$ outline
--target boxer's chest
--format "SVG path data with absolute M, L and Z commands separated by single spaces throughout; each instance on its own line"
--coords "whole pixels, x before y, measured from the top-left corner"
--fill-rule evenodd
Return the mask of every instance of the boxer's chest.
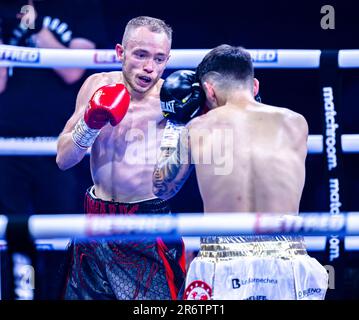
M 104 145 L 119 154 L 125 153 L 127 149 L 135 146 L 138 152 L 147 152 L 149 149 L 156 148 L 159 140 L 160 140 L 163 125 L 161 121 L 163 118 L 159 106 L 152 104 L 137 104 L 131 103 L 130 107 L 123 120 L 115 127 L 108 125 L 104 129 L 99 138 L 102 145 Z

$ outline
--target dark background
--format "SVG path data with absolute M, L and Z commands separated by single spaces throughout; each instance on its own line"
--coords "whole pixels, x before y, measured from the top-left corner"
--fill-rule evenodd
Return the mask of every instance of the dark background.
M 174 28 L 173 48 L 211 48 L 219 44 L 226 43 L 233 45 L 241 45 L 247 48 L 316 49 L 343 49 L 356 48 L 354 33 L 358 31 L 358 13 L 356 1 L 320 1 L 316 0 L 292 1 L 277 0 L 271 1 L 237 1 L 225 0 L 216 2 L 190 0 L 176 1 L 149 1 L 143 0 L 129 1 L 103 0 L 104 9 L 110 41 L 120 41 L 123 29 L 128 19 L 138 15 L 151 15 L 163 19 Z M 336 21 L 335 30 L 322 30 L 320 26 L 320 20 L 322 16 L 320 10 L 323 5 L 331 5 L 335 8 Z

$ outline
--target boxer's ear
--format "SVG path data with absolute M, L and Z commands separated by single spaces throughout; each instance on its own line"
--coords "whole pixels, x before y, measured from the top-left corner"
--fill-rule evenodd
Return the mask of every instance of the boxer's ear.
M 209 108 L 210 109 L 211 109 L 218 106 L 217 97 L 212 84 L 208 82 L 204 81 L 206 82 L 203 82 L 202 86 L 204 90 L 206 95 L 207 105 Z
M 124 47 L 120 44 L 116 44 L 115 51 L 116 49 L 116 54 L 118 58 L 121 62 L 123 61 Z
M 253 81 L 253 96 L 256 96 L 258 94 L 259 90 L 259 83 L 258 79 L 254 78 Z
M 215 100 L 215 93 L 212 85 L 209 83 L 205 81 L 202 85 L 206 95 L 207 100 L 212 101 L 214 98 Z

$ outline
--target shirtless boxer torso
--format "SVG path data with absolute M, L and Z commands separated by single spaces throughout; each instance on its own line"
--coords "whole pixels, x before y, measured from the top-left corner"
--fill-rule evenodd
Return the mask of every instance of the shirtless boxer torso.
M 91 149 L 91 172 L 97 196 L 103 200 L 123 202 L 134 202 L 154 198 L 152 190 L 152 176 L 154 161 L 153 155 L 156 151 L 159 144 L 164 123 L 159 104 L 159 91 L 163 81 L 160 79 L 146 94 L 138 97 L 132 94 L 128 110 L 120 125 L 114 127 L 108 124 L 102 129 Z M 87 150 L 82 150 L 73 145 L 71 139 L 71 133 L 76 123 L 83 115 L 89 100 L 95 91 L 104 85 L 120 83 L 124 83 L 122 72 L 110 72 L 92 75 L 84 84 L 79 94 L 75 113 L 69 121 L 61 135 L 59 142 L 58 162 L 60 167 L 65 169 L 69 165 L 82 159 Z M 66 156 L 69 164 L 61 163 Z M 66 152 L 70 155 L 61 154 Z M 152 135 L 148 136 L 149 131 Z
M 303 116 L 288 109 L 275 107 L 256 102 L 254 97 L 258 92 L 259 83 L 253 76 L 253 68 L 250 55 L 241 48 L 224 45 L 216 48 L 207 54 L 197 69 L 197 76 L 206 94 L 206 103 L 211 111 L 190 121 L 187 125 L 187 131 L 182 129 L 177 145 L 172 144 L 172 149 L 164 148 L 166 143 L 161 144 L 162 153 L 155 168 L 153 179 L 155 195 L 165 199 L 174 195 L 184 182 L 191 168 L 195 167 L 199 187 L 204 205 L 205 213 L 249 213 L 253 212 L 287 214 L 297 215 L 305 179 L 305 162 L 307 151 L 308 126 Z M 188 269 L 184 299 L 323 299 L 327 288 L 327 272 L 315 259 L 308 256 L 301 237 L 243 236 L 219 237 L 202 237 L 199 255 L 193 261 Z M 169 136 L 170 126 L 166 125 L 163 141 Z M 184 152 L 188 154 L 191 163 L 182 162 Z
M 201 193 L 204 203 L 205 212 L 259 212 L 296 213 L 299 209 L 299 203 L 304 183 L 305 171 L 306 144 L 308 131 L 306 122 L 302 116 L 287 109 L 274 107 L 261 104 L 243 97 L 239 97 L 239 103 L 235 101 L 228 102 L 223 106 L 213 109 L 205 115 L 193 120 L 189 127 L 192 158 L 197 159 L 210 154 L 215 155 L 213 148 L 226 145 L 230 152 L 226 153 L 233 159 L 223 159 L 223 166 L 231 167 L 230 174 L 216 174 L 216 168 L 221 165 L 214 159 L 208 164 L 196 163 L 196 173 Z M 213 133 L 201 138 L 203 132 Z
M 85 199 L 85 212 L 90 213 L 132 214 L 149 213 L 169 213 L 170 209 L 167 202 L 156 197 L 152 191 L 152 174 L 163 126 L 159 97 L 160 88 L 163 82 L 160 78 L 165 68 L 169 55 L 171 43 L 171 29 L 160 20 L 149 17 L 137 17 L 129 22 L 124 33 L 123 44 L 116 46 L 117 55 L 122 63 L 122 72 L 114 72 L 95 74 L 88 78 L 78 94 L 75 112 L 69 120 L 59 138 L 57 160 L 59 167 L 64 170 L 74 166 L 83 158 L 91 145 L 91 170 L 94 186 L 88 189 Z M 85 243 L 74 239 L 69 249 L 70 263 L 64 298 L 70 299 L 175 299 L 184 279 L 183 242 L 178 240 L 168 245 L 162 239 L 137 241 L 112 241 L 98 240 Z

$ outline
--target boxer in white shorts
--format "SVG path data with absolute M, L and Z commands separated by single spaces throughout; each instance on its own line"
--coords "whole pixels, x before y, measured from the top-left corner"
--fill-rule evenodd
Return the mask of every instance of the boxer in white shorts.
M 320 265 L 318 261 L 307 254 L 303 241 L 300 237 L 252 236 L 254 237 L 207 237 L 201 239 L 201 249 L 198 256 L 194 259 L 190 265 L 186 280 L 184 299 L 193 300 L 205 300 L 209 299 L 222 300 L 293 300 L 324 299 L 328 282 L 326 270 Z
M 172 125 L 167 124 L 162 140 L 161 153 L 153 174 L 154 193 L 160 198 L 169 199 L 179 190 L 194 166 L 206 214 L 217 213 L 272 213 L 297 215 L 305 180 L 305 162 L 307 150 L 308 125 L 303 116 L 289 109 L 262 104 L 254 99 L 259 89 L 259 81 L 255 79 L 251 56 L 244 48 L 222 45 L 210 51 L 196 69 L 197 79 L 205 94 L 208 112 L 193 119 L 184 126 L 175 121 Z M 328 284 L 328 274 L 318 261 L 308 255 L 302 237 L 285 237 L 259 236 L 243 237 L 202 237 L 200 254 L 191 263 L 188 271 L 183 299 L 324 299 Z M 163 101 L 161 94 L 161 103 L 167 113 L 171 111 L 184 110 L 179 105 L 188 98 Z M 173 95 L 177 97 L 181 83 L 171 82 L 171 87 L 165 81 L 162 88 L 172 87 Z

